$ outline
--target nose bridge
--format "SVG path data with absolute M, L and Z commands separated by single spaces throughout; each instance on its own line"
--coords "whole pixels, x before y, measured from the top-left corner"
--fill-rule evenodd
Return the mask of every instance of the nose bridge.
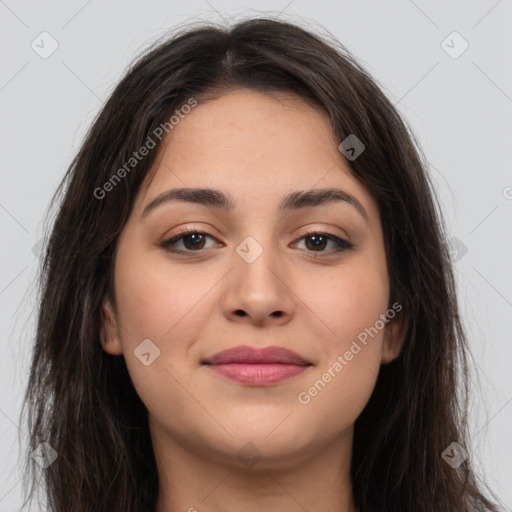
M 262 229 L 255 234 L 246 236 L 235 248 L 233 255 L 233 270 L 230 274 L 228 288 L 223 306 L 225 315 L 231 318 L 248 315 L 254 322 L 260 323 L 271 317 L 279 317 L 281 322 L 288 321 L 293 312 L 294 303 L 291 291 L 286 284 L 286 265 L 281 262 L 270 233 Z
M 247 236 L 236 246 L 234 258 L 236 268 L 240 270 L 240 278 L 248 283 L 253 287 L 258 284 L 266 287 L 275 285 L 277 269 L 282 267 L 278 262 L 278 256 L 270 234 L 262 231 L 257 234 Z

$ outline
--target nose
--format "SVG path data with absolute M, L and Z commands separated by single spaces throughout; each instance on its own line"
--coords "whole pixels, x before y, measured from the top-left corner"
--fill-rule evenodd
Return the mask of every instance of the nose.
M 230 321 L 263 326 L 283 325 L 289 322 L 294 316 L 296 305 L 296 297 L 293 292 L 290 273 L 286 268 L 285 263 L 279 260 L 278 255 L 267 245 L 255 259 L 245 257 L 242 251 L 233 253 L 233 268 L 227 277 L 225 285 L 225 292 L 222 306 L 224 315 Z

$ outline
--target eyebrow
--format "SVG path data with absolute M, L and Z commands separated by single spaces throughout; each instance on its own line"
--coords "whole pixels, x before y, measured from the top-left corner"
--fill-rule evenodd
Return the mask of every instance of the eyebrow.
M 208 188 L 174 188 L 160 194 L 147 204 L 142 213 L 141 219 L 145 217 L 152 211 L 164 203 L 175 201 L 180 201 L 194 203 L 229 211 L 235 209 L 236 203 L 232 196 L 219 190 Z M 363 216 L 365 220 L 369 223 L 369 217 L 363 206 L 356 197 L 340 189 L 332 188 L 326 189 L 314 189 L 292 192 L 284 197 L 279 206 L 279 212 L 284 213 L 303 208 L 320 206 L 328 203 L 343 202 L 350 204 Z

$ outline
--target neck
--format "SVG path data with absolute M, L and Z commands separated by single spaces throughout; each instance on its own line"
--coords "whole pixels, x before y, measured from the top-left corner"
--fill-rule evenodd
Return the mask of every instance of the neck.
M 157 426 L 152 425 L 152 436 L 159 477 L 159 493 L 156 512 L 231 512 L 243 510 L 247 512 L 275 511 L 284 512 L 300 512 L 318 510 L 325 512 L 355 512 L 350 473 L 351 451 L 353 435 L 352 429 L 331 442 L 301 454 L 294 454 L 293 460 L 278 459 L 266 457 L 262 446 L 261 459 L 258 448 L 244 447 L 248 455 L 243 465 L 237 456 L 231 457 L 216 453 L 199 452 L 196 447 L 186 447 L 172 440 Z

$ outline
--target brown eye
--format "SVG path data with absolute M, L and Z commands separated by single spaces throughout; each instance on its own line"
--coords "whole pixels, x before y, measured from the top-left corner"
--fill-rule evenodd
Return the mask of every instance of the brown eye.
M 187 235 L 182 236 L 183 240 L 183 243 L 186 248 L 191 250 L 204 248 L 205 236 L 201 233 L 192 233 Z
M 209 238 L 216 240 L 213 236 L 206 233 L 195 230 L 190 230 L 175 235 L 168 239 L 163 241 L 160 245 L 162 248 L 172 253 L 183 254 L 190 254 L 205 249 L 206 239 Z M 300 238 L 305 241 L 306 251 L 313 253 L 319 253 L 319 256 L 328 256 L 339 253 L 343 251 L 353 249 L 354 245 L 332 234 L 319 232 L 312 232 Z M 329 252 L 325 250 L 330 242 L 333 246 Z M 180 242 L 182 244 L 182 248 L 177 247 Z
M 186 232 L 181 233 L 163 241 L 160 245 L 163 249 L 173 253 L 181 253 L 179 254 L 197 252 L 205 248 L 205 242 L 207 238 L 215 239 L 214 237 L 206 233 L 195 230 L 191 230 Z M 181 241 L 184 249 L 178 248 L 175 246 Z
M 327 256 L 347 250 L 353 249 L 354 245 L 339 237 L 330 233 L 314 232 L 309 232 L 299 240 L 305 240 L 305 246 L 307 251 L 315 253 L 320 253 L 321 257 L 325 254 Z M 325 251 L 330 241 L 334 245 L 333 250 L 329 251 Z
M 312 250 L 316 251 L 317 249 L 321 250 L 325 248 L 329 239 L 321 234 L 316 234 L 318 235 L 310 235 L 306 237 L 305 238 L 306 242 L 306 246 L 308 250 Z

